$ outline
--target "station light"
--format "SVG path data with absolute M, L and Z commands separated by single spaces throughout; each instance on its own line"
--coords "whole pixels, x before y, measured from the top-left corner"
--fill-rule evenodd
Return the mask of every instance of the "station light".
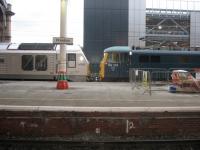
M 158 29 L 161 30 L 162 28 L 161 24 L 160 26 L 159 24 Z

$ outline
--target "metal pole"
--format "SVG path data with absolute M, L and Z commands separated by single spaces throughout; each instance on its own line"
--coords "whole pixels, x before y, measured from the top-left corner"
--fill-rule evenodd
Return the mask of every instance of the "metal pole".
M 66 44 L 60 44 L 60 60 L 58 68 L 58 76 L 57 89 L 67 89 L 69 88 L 68 83 L 66 77 L 66 73 L 67 71 L 66 66 L 67 68 L 66 64 L 67 60 L 66 55 L 67 48 Z M 60 13 L 60 38 L 64 38 L 66 37 L 67 25 L 67 0 L 61 0 L 60 3 L 61 10 Z
M 61 12 L 60 17 L 60 35 L 61 39 L 62 37 L 66 37 L 66 32 L 67 18 L 66 20 L 67 16 L 67 0 L 61 0 L 61 10 L 60 14 Z M 66 51 L 67 49 L 66 44 L 61 44 L 60 47 L 60 66 L 59 71 L 65 72 L 67 71 L 66 68 Z

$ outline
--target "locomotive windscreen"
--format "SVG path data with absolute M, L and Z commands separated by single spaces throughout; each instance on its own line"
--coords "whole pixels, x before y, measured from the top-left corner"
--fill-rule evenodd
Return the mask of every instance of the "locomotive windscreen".
M 55 50 L 55 44 L 49 43 L 21 43 L 18 48 L 20 50 Z

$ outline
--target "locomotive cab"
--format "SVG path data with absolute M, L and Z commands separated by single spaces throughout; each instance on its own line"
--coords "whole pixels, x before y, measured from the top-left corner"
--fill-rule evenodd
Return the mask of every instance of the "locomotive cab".
M 55 80 L 57 76 L 58 65 L 59 59 L 58 60 L 60 54 L 59 51 L 60 47 L 52 43 L 26 43 L 16 44 L 9 43 L 0 45 L 0 79 L 21 79 L 26 80 L 24 79 L 35 80 Z M 82 50 L 79 46 L 72 45 L 68 45 L 66 53 L 67 63 L 66 61 L 67 73 L 68 79 L 72 81 L 86 81 L 88 74 L 88 67 L 89 63 Z
M 104 56 L 101 62 L 100 63 L 100 73 L 99 71 L 100 80 L 111 80 L 109 79 L 115 80 L 124 79 L 128 76 L 129 72 L 128 71 L 131 64 L 131 56 L 129 52 L 131 51 L 129 48 L 121 46 L 122 47 L 111 47 L 107 49 L 104 50 Z M 120 50 L 117 50 L 118 49 Z

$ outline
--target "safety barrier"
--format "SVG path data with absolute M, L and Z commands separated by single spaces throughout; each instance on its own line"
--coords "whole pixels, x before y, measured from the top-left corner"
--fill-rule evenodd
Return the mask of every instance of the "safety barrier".
M 152 92 L 155 91 L 166 91 L 170 90 L 168 88 L 172 83 L 171 75 L 173 70 L 179 70 L 179 68 L 173 68 L 166 70 L 167 69 L 155 68 L 131 68 L 129 71 L 129 77 L 132 88 L 133 91 L 138 94 L 138 93 L 141 94 L 149 93 L 149 95 L 152 95 Z M 193 76 L 197 78 L 199 75 L 199 71 L 198 73 L 194 72 L 191 68 L 184 68 L 184 70 L 186 70 L 190 72 Z
M 131 68 L 129 72 L 129 76 L 130 82 L 132 86 L 132 90 L 136 93 L 142 94 L 149 93 L 150 96 L 151 94 L 151 78 L 150 71 L 148 71 L 136 69 Z

